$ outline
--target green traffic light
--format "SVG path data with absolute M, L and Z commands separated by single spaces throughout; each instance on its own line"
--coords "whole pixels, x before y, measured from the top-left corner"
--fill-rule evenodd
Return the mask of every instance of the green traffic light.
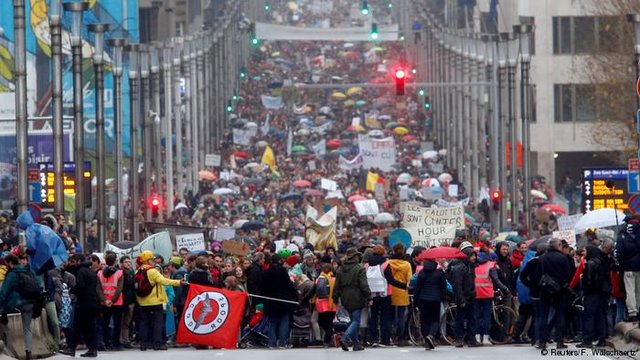
M 390 2 L 388 5 L 388 8 L 391 8 L 389 9 L 393 8 L 393 3 Z
M 373 40 L 377 40 L 379 36 L 379 34 L 377 33 L 373 33 L 372 32 L 371 37 Z
M 366 16 L 369 15 L 369 9 L 367 8 L 363 8 L 361 11 L 362 15 Z
M 423 96 L 425 95 L 425 91 L 422 89 L 420 89 L 419 92 L 419 96 Z
M 425 103 L 424 105 L 425 109 L 429 110 L 431 108 L 431 104 L 429 103 Z
M 233 107 L 229 105 L 228 105 L 226 109 L 228 111 L 226 112 L 231 112 L 233 111 Z
M 240 73 L 240 78 L 245 78 L 246 76 L 247 75 L 243 72 Z
M 252 44 L 254 45 L 258 45 L 259 41 L 257 38 L 253 38 L 252 40 Z

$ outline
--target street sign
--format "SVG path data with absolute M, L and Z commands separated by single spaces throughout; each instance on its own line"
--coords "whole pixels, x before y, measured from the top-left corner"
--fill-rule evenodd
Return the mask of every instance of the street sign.
M 628 186 L 628 192 L 632 194 L 640 193 L 640 159 L 629 159 L 628 164 L 628 178 L 627 182 Z
M 640 194 L 635 194 L 634 196 L 633 194 L 629 200 L 629 208 L 628 208 L 633 214 L 637 214 L 640 213 Z
M 32 202 L 41 202 L 41 192 L 42 186 L 41 188 L 41 183 L 38 181 L 35 182 L 31 181 L 28 186 L 29 192 L 29 201 Z
M 219 167 L 221 164 L 221 156 L 218 154 L 206 154 L 205 159 L 205 166 L 212 167 Z
M 627 200 L 629 197 L 627 181 L 629 170 L 626 168 L 583 168 L 583 195 L 582 212 L 585 213 L 594 210 L 605 208 L 616 208 L 621 211 L 627 210 Z M 607 181 L 612 181 L 614 186 L 611 188 L 607 188 Z
M 41 219 L 42 215 L 42 209 L 37 205 L 32 203 L 27 206 L 27 209 L 30 213 L 35 223 L 39 223 Z

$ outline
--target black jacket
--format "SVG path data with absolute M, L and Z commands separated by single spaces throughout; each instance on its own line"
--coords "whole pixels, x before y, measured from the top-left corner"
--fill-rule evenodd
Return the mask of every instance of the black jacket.
M 447 289 L 446 279 L 442 270 L 437 268 L 437 263 L 432 261 L 426 261 L 422 270 L 417 276 L 416 285 L 414 291 L 414 295 L 419 300 L 439 302 L 445 297 Z
M 211 274 L 208 270 L 198 268 L 194 268 L 190 273 L 188 278 L 190 283 L 207 286 L 215 286 L 215 285 L 212 279 Z
M 286 269 L 280 264 L 271 264 L 269 268 L 263 272 L 259 282 L 259 288 L 262 296 L 291 301 L 298 302 L 298 295 L 295 287 L 290 279 Z M 297 308 L 297 305 L 290 303 L 264 299 L 264 315 L 276 315 L 290 312 Z
M 123 269 L 123 287 L 122 291 L 123 299 L 123 305 L 128 305 L 132 304 L 136 302 L 136 298 L 134 290 L 134 277 L 135 273 L 133 269 L 127 270 Z
M 537 256 L 528 261 L 526 265 L 520 274 L 520 278 L 522 282 L 522 284 L 529 288 L 529 294 L 531 298 L 540 299 L 540 289 L 539 285 L 540 279 L 540 272 L 538 271 L 539 261 L 540 258 Z
M 634 225 L 627 226 L 633 230 L 627 233 L 624 223 L 621 227 L 616 244 L 616 255 L 619 265 L 620 271 L 624 271 L 631 272 L 640 271 L 640 235 L 638 230 L 640 226 Z
M 544 274 L 549 275 L 559 285 L 564 288 L 566 288 L 572 279 L 574 273 L 571 269 L 571 265 L 567 256 L 563 253 L 553 248 L 549 248 L 547 252 L 540 257 L 538 271 L 541 279 Z M 545 295 L 543 292 L 541 295 Z
M 511 261 L 509 257 L 501 257 L 500 250 L 501 246 L 509 246 L 502 242 L 496 245 L 496 249 L 495 253 L 497 257 L 496 264 L 498 268 L 498 275 L 500 282 L 506 286 L 513 293 L 515 293 L 516 285 L 516 277 L 514 274 L 514 270 L 512 267 Z
M 587 246 L 586 248 L 585 267 L 582 278 L 582 288 L 585 295 L 606 294 L 610 294 L 612 287 L 610 273 L 610 260 L 600 249 L 594 246 Z
M 453 288 L 455 302 L 459 306 L 464 306 L 474 300 L 476 295 L 475 286 L 475 274 L 474 265 L 470 263 L 469 258 L 464 259 L 454 259 L 449 265 L 448 276 L 449 274 L 449 280 Z
M 76 285 L 71 289 L 71 293 L 75 295 L 77 300 L 76 305 L 79 308 L 85 310 L 96 310 L 100 309 L 100 303 L 97 286 L 98 282 L 97 275 L 91 268 L 91 262 L 84 262 L 77 268 L 76 277 Z
M 259 294 L 260 288 L 259 283 L 261 275 L 263 271 L 260 265 L 254 262 L 246 269 L 247 285 L 247 289 L 248 293 L 253 294 Z

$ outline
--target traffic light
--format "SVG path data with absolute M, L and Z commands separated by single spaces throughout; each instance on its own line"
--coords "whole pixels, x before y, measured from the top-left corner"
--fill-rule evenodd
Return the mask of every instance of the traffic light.
M 393 8 L 393 3 L 391 2 L 388 3 L 388 7 L 389 9 Z
M 421 97 L 425 96 L 425 92 L 424 89 L 419 89 L 418 95 Z
M 246 78 L 247 74 L 245 65 L 244 67 L 243 65 L 240 70 L 240 78 L 242 79 Z
M 369 8 L 368 1 L 362 1 L 361 4 L 361 14 L 364 16 L 368 16 L 370 12 Z
M 264 9 L 266 13 L 267 12 L 270 10 L 270 5 L 269 1 L 266 1 L 264 5 Z
M 377 23 L 372 23 L 371 26 L 371 31 L 370 35 L 372 40 L 377 40 L 379 36 Z
M 233 93 L 232 99 L 233 101 L 237 101 L 239 97 L 238 96 L 237 92 L 235 90 Z
M 424 107 L 426 111 L 431 110 L 431 105 L 430 98 L 428 97 L 425 98 Z
M 157 195 L 153 195 L 151 199 L 151 204 L 150 202 L 152 216 L 153 218 L 157 218 L 158 217 L 160 205 L 160 201 Z
M 501 192 L 498 190 L 493 190 L 490 195 L 493 207 L 494 210 L 499 211 L 500 209 L 501 204 L 502 196 Z
M 233 107 L 232 102 L 230 99 L 227 103 L 226 108 L 226 110 L 229 114 L 230 113 L 233 111 Z
M 400 96 L 405 95 L 405 85 L 406 73 L 404 69 L 397 69 L 395 72 L 396 91 L 396 95 Z

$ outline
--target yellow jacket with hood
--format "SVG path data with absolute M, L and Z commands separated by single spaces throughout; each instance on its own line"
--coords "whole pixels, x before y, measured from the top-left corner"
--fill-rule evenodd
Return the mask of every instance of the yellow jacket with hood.
M 165 305 L 169 301 L 163 285 L 176 286 L 180 286 L 180 280 L 174 280 L 166 278 L 154 267 L 145 264 L 141 267 L 147 270 L 147 276 L 152 286 L 154 287 L 150 294 L 144 297 L 136 296 L 139 305 L 144 306 Z
M 388 261 L 391 268 L 394 279 L 405 284 L 409 284 L 412 273 L 412 269 L 410 264 L 408 261 L 401 259 L 393 259 L 393 258 Z M 409 294 L 408 290 L 394 287 L 391 296 L 391 301 L 393 306 L 406 306 L 410 305 Z

